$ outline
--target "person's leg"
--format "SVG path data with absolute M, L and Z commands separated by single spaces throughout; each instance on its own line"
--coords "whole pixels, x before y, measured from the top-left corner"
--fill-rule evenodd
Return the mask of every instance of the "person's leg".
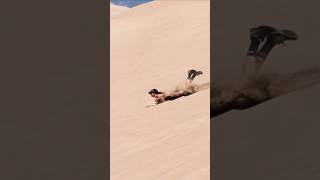
M 275 30 L 276 29 L 270 26 L 258 26 L 260 27 L 251 28 L 249 33 L 250 39 L 250 43 L 249 48 L 247 54 L 247 56 L 256 56 L 260 43 L 262 43 L 265 39 L 267 35 Z
M 247 52 L 247 58 L 246 58 L 244 63 L 243 64 L 243 74 L 248 75 L 253 75 L 257 73 L 261 68 L 262 64 L 261 60 L 257 59 L 258 50 L 260 45 L 266 38 L 269 33 L 275 31 L 275 28 L 274 28 L 270 26 L 261 26 L 257 27 L 250 29 L 249 35 L 250 37 L 250 43 L 249 48 Z
M 260 69 L 261 69 L 263 64 L 263 60 L 260 59 L 255 56 L 247 56 L 247 58 L 245 60 L 243 64 L 242 71 L 244 75 L 248 76 L 257 75 L 255 74 L 259 73 Z
M 292 31 L 288 30 L 276 30 L 278 31 L 271 32 L 268 36 L 267 40 L 263 47 L 261 48 L 257 54 L 257 58 L 262 60 L 263 62 L 266 59 L 270 52 L 275 46 L 277 44 L 283 44 L 285 41 L 290 40 L 297 40 L 297 34 Z
M 202 71 L 198 71 L 193 69 L 189 70 L 188 69 L 187 84 L 187 85 L 191 85 L 192 83 L 192 82 L 196 76 L 203 74 L 203 72 Z
M 260 72 L 261 69 L 267 57 L 276 44 L 282 44 L 286 41 L 291 40 L 297 40 L 297 34 L 292 31 L 288 30 L 277 30 L 274 28 L 266 26 L 259 26 L 261 27 L 251 29 L 250 32 L 250 39 L 251 41 L 249 49 L 247 54 L 247 58 L 243 66 L 243 71 L 245 75 L 252 74 L 250 75 Z M 264 39 L 267 39 L 261 49 L 257 52 L 260 43 L 264 41 Z

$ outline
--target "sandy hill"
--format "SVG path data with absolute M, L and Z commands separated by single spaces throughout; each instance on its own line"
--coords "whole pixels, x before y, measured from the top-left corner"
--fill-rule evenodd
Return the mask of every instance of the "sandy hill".
M 210 93 L 209 89 L 201 91 L 189 96 L 148 108 L 144 107 L 154 103 L 147 93 L 150 89 L 155 88 L 164 91 L 174 89 L 177 85 L 185 83 L 187 70 L 191 68 L 201 70 L 205 73 L 195 80 L 196 84 L 210 82 L 210 32 L 210 6 L 210 1 L 154 1 L 129 9 L 122 10 L 115 6 L 111 6 L 111 15 L 118 13 L 118 16 L 111 16 L 111 95 L 111 180 L 118 180 L 164 180 L 183 180 L 192 179 L 196 180 L 209 179 L 210 157 L 210 128 L 209 105 Z

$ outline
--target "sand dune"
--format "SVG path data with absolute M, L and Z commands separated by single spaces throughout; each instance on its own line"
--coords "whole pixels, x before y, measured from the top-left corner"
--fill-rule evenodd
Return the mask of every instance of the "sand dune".
M 173 91 L 177 86 L 185 84 L 188 69 L 202 70 L 204 74 L 194 80 L 194 84 L 202 84 L 210 82 L 210 40 L 210 6 L 210 1 L 160 1 L 147 3 L 130 9 L 122 9 L 111 5 L 111 51 L 111 137 L 111 180 L 164 180 L 186 180 L 190 179 L 199 180 L 209 180 L 210 158 L 210 116 L 210 89 L 204 89 L 194 94 L 147 108 L 145 107 L 154 103 L 147 93 L 151 88 L 156 88 L 162 91 Z

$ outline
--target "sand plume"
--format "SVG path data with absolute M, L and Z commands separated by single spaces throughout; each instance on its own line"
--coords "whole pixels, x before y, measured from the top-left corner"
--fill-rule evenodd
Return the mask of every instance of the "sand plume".
M 210 84 L 208 81 L 207 83 L 199 84 L 200 85 L 196 84 L 191 84 L 190 86 L 187 82 L 185 85 L 177 85 L 175 89 L 169 92 L 170 93 L 176 93 L 187 94 L 189 95 L 197 92 L 200 91 L 210 88 Z

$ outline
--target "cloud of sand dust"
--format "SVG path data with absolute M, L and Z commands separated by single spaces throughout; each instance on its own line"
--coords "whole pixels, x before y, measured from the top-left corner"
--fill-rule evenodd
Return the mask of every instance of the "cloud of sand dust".
M 199 84 L 200 85 L 194 84 L 189 85 L 188 83 L 187 83 L 183 85 L 182 84 L 175 86 L 177 87 L 169 92 L 170 93 L 176 93 L 183 94 L 187 94 L 189 95 L 206 89 L 210 88 L 210 84 L 208 81 L 207 83 Z
M 217 80 L 213 82 L 213 86 L 211 89 L 211 117 L 220 115 L 231 110 L 235 109 L 239 110 L 246 109 L 264 102 L 274 98 L 280 96 L 299 90 L 311 87 L 318 84 L 320 80 L 320 64 L 315 66 L 309 67 L 292 73 L 284 74 L 261 74 L 254 76 L 249 77 L 245 77 L 235 82 L 229 83 L 225 83 L 221 81 Z

